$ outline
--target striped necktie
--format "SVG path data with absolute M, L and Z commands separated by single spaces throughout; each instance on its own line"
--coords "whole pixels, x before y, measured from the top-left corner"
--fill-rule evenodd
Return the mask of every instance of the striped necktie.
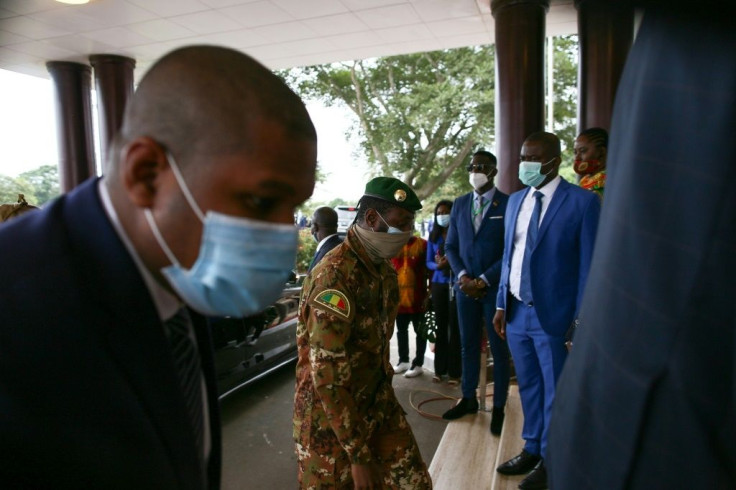
M 485 199 L 482 195 L 479 195 L 476 200 L 476 208 L 473 214 L 473 220 L 474 228 L 477 233 L 482 223 L 483 215 L 484 208 L 486 203 L 484 203 Z
M 204 434 L 203 405 L 201 381 L 201 365 L 196 343 L 190 335 L 191 327 L 191 319 L 187 310 L 184 306 L 170 319 L 164 323 L 171 348 L 174 362 L 179 379 L 196 443 L 199 459 L 203 462 L 204 454 Z

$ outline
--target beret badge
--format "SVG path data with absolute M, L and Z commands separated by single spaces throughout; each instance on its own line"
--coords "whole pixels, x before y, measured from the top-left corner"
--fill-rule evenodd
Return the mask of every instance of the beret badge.
M 402 202 L 406 200 L 407 196 L 406 192 L 402 189 L 399 189 L 394 192 L 394 199 L 399 202 Z

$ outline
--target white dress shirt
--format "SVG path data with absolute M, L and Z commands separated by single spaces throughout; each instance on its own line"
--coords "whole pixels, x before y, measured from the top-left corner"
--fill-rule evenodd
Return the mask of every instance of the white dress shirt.
M 324 245 L 327 241 L 333 237 L 338 235 L 339 234 L 335 233 L 324 238 L 319 242 L 315 250 L 315 256 Z
M 516 220 L 509 276 L 509 289 L 511 294 L 516 298 L 520 300 L 520 288 L 521 270 L 525 252 L 527 232 L 535 202 L 534 192 L 538 191 L 543 194 L 541 211 L 539 223 L 541 227 L 547 210 L 554 194 L 559 185 L 561 179 L 559 175 L 540 189 L 530 188 L 522 203 Z
M 113 206 L 104 178 L 98 182 L 98 189 L 104 210 L 118 236 L 133 260 L 147 287 L 156 308 L 163 327 L 163 323 L 172 318 L 183 305 L 177 298 L 158 283 L 150 272 L 145 266 L 126 233 Z M 207 463 L 211 450 L 211 434 L 208 403 L 208 398 L 204 376 L 202 372 L 201 378 L 204 430 L 204 450 L 205 472 Z M 190 323 L 189 336 L 193 343 L 199 348 L 193 327 Z

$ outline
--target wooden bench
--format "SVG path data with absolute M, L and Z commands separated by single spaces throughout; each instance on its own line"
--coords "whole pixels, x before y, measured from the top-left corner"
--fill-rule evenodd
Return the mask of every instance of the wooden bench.
M 523 447 L 524 442 L 521 438 L 523 418 L 517 384 L 511 384 L 509 395 L 505 411 L 506 415 L 503 430 L 500 437 L 493 436 L 489 431 L 490 419 L 490 412 L 480 411 L 476 415 L 463 417 L 448 424 L 430 465 L 429 470 L 435 490 L 480 489 L 501 490 L 516 489 L 524 476 L 507 476 L 496 473 L 495 469 L 498 465 L 518 454 Z

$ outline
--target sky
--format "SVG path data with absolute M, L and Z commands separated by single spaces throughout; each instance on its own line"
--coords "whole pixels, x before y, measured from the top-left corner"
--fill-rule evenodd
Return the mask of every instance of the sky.
M 0 70 L 0 174 L 15 177 L 21 173 L 46 165 L 56 165 L 58 152 L 53 91 L 51 80 Z M 338 198 L 355 203 L 362 194 L 368 170 L 363 158 L 355 158 L 358 150 L 357 141 L 347 141 L 345 134 L 352 122 L 351 115 L 347 109 L 335 107 L 325 107 L 319 103 L 311 102 L 306 105 L 318 132 L 318 162 L 326 180 L 316 185 L 312 198 L 307 204 L 314 202 L 322 203 Z

